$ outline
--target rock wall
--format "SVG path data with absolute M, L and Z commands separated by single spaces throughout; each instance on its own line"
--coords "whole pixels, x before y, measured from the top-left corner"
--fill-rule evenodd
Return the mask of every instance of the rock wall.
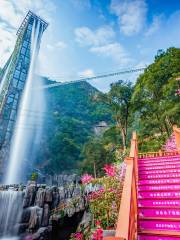
M 36 184 L 36 183 L 32 181 L 28 183 L 24 190 L 22 186 L 15 185 L 10 187 L 11 190 L 19 191 L 23 191 L 22 215 L 20 220 L 16 227 L 18 229 L 20 237 L 24 240 L 33 240 L 31 239 L 42 240 L 51 239 L 52 227 L 52 223 L 61 220 L 65 217 L 72 217 L 76 213 L 84 211 L 86 207 L 86 200 L 84 192 L 82 189 L 81 185 L 76 182 L 76 184 L 72 183 L 61 187 Z M 0 191 L 7 191 L 8 187 L 6 186 L 1 186 Z

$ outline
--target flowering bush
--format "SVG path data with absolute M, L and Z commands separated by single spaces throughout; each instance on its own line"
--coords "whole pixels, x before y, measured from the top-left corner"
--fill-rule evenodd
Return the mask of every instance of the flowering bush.
M 168 139 L 166 143 L 163 147 L 163 150 L 168 151 L 177 151 L 177 148 L 174 134 L 173 133 L 169 139 Z
M 83 184 L 87 187 L 90 186 L 91 191 L 87 193 L 87 201 L 89 206 L 89 210 L 92 216 L 92 220 L 90 228 L 87 232 L 83 229 L 77 233 L 81 233 L 82 238 L 79 238 L 82 240 L 103 240 L 103 229 L 107 229 L 114 228 L 117 221 L 118 214 L 120 203 L 121 195 L 122 191 L 123 181 L 125 174 L 126 165 L 123 163 L 121 164 L 117 164 L 105 165 L 103 169 L 105 173 L 105 177 L 95 179 L 90 175 L 87 174 L 83 175 L 81 179 Z M 80 239 L 74 237 L 76 235 L 72 235 L 71 240 Z
M 91 182 L 94 178 L 91 176 L 93 175 L 85 174 L 81 177 L 82 184 L 87 184 Z
M 70 239 L 73 240 L 83 240 L 83 234 L 80 232 L 76 232 L 78 233 L 74 233 L 72 234 Z
M 103 229 L 99 227 L 92 233 L 92 240 L 102 240 L 103 238 Z
M 107 176 L 114 177 L 116 174 L 116 167 L 115 166 L 111 164 L 111 165 L 106 164 L 103 169 L 104 169 L 105 172 Z

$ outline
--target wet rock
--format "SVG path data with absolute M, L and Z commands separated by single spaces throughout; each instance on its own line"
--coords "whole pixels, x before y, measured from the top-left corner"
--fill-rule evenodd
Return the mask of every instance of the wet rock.
M 40 227 L 36 233 L 32 235 L 32 239 L 35 240 L 49 240 L 49 234 L 50 236 L 49 228 L 47 227 L 41 227 L 41 229 Z
M 31 207 L 31 211 L 29 223 L 29 227 L 28 228 L 32 230 L 37 229 L 39 226 L 40 228 L 41 220 L 42 222 L 42 217 L 43 209 L 39 207 L 35 206 L 33 207 Z
M 43 207 L 45 199 L 46 191 L 45 189 L 39 188 L 36 194 L 35 205 L 41 207 Z
M 17 228 L 16 233 L 18 232 L 18 234 L 21 234 L 25 232 L 29 225 L 28 223 L 20 223 L 22 224 L 17 224 L 16 228 L 16 230 Z
M 43 211 L 43 215 L 41 225 L 43 227 L 45 227 L 49 225 L 50 211 L 49 206 L 50 205 L 46 204 L 45 203 Z
M 53 199 L 52 189 L 51 191 L 51 189 L 47 189 L 45 193 L 45 202 L 47 203 L 51 203 Z
M 23 205 L 24 208 L 31 206 L 34 204 L 34 200 L 36 195 L 36 191 L 37 189 L 35 184 L 29 184 L 31 185 L 27 185 L 24 198 Z
M 28 223 L 30 218 L 31 210 L 30 208 L 27 208 L 23 210 L 21 218 L 21 222 L 24 223 Z

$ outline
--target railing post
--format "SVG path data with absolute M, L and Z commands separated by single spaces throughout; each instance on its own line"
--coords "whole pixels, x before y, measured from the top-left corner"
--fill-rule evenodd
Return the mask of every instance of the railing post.
M 175 137 L 176 144 L 179 154 L 180 152 L 180 128 L 176 128 L 178 127 L 175 125 L 173 126 L 173 130 Z
M 129 158 L 131 157 L 125 159 L 125 163 L 127 164 L 126 168 L 126 172 L 124 182 L 123 190 L 121 200 L 120 208 L 117 225 L 116 234 L 116 235 L 114 236 L 123 238 L 127 240 L 128 240 L 130 216 L 130 212 L 131 194 L 131 186 L 133 174 L 133 158 Z

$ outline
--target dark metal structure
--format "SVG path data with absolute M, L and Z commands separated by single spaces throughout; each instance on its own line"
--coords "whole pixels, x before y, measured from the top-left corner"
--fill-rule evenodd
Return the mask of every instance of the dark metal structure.
M 17 115 L 23 90 L 25 86 L 31 62 L 31 47 L 33 27 L 36 28 L 39 23 L 39 36 L 38 41 L 41 41 L 42 32 L 46 29 L 48 25 L 45 21 L 35 14 L 33 12 L 29 11 L 17 32 L 17 39 L 15 47 L 13 52 L 0 74 L 0 148 L 5 144 L 9 144 L 12 136 Z

